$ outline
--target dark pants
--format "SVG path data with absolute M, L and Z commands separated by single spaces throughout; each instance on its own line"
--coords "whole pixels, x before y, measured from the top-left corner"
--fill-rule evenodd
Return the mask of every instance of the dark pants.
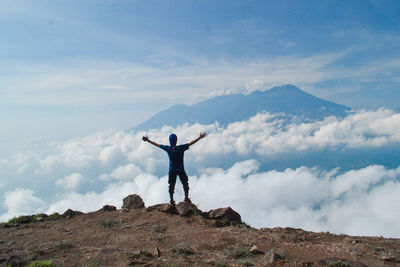
M 189 198 L 188 197 L 189 190 L 188 177 L 185 171 L 181 172 L 169 172 L 169 181 L 168 179 L 169 186 L 169 190 L 170 200 L 173 200 L 173 196 L 176 182 L 176 179 L 177 175 L 178 175 L 183 186 L 184 191 L 185 195 L 185 198 Z

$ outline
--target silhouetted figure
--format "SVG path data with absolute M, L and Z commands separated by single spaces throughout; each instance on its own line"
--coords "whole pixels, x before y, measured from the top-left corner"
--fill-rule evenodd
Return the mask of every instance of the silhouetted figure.
M 177 137 L 174 133 L 169 136 L 170 146 L 162 145 L 150 140 L 147 135 L 143 137 L 143 141 L 146 141 L 164 150 L 168 153 L 169 159 L 169 181 L 168 179 L 169 186 L 170 204 L 174 206 L 175 202 L 173 197 L 176 181 L 176 177 L 179 176 L 181 183 L 182 183 L 185 195 L 185 202 L 191 202 L 189 198 L 189 190 L 188 177 L 185 171 L 184 166 L 184 153 L 189 147 L 197 142 L 206 136 L 206 132 L 201 132 L 199 137 L 195 139 L 189 143 L 177 146 Z

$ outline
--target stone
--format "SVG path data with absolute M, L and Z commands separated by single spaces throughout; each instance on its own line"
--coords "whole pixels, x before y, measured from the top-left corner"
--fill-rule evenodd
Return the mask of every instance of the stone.
M 223 219 L 227 220 L 230 222 L 241 222 L 241 218 L 240 214 L 235 211 L 230 207 L 225 207 L 227 208 L 221 208 L 213 210 L 209 210 L 211 211 L 207 212 L 206 217 L 210 219 L 222 220 Z
M 266 255 L 268 260 L 268 263 L 274 263 L 279 260 L 285 259 L 285 257 L 283 253 L 278 252 L 274 249 L 270 249 L 267 253 Z
M 71 209 L 69 209 L 63 213 L 62 217 L 67 218 L 71 218 L 75 216 L 83 214 L 83 213 L 79 211 L 75 211 Z
M 141 209 L 145 207 L 144 203 L 142 199 L 139 195 L 135 194 L 133 194 L 124 198 L 123 201 L 122 209 L 125 210 L 137 209 Z
M 118 209 L 114 206 L 110 205 L 105 205 L 98 211 L 107 212 L 115 211 Z
M 173 206 L 168 203 L 162 203 L 164 204 L 159 204 L 151 206 L 146 209 L 146 211 L 150 212 L 155 210 L 170 214 L 178 214 L 178 213 L 175 206 Z
M 194 216 L 203 214 L 203 212 L 198 209 L 197 206 L 191 203 L 187 202 L 181 202 L 176 205 L 176 209 L 179 215 L 186 217 Z
M 31 216 L 25 215 L 27 216 L 21 216 L 21 217 L 19 221 L 21 224 L 27 224 L 33 221 L 33 216 Z
M 47 214 L 43 213 L 39 214 L 38 214 L 33 217 L 33 220 L 36 221 L 44 221 L 48 216 Z
M 257 246 L 253 245 L 250 249 L 251 250 L 249 250 L 251 254 L 255 255 L 260 254 L 264 254 L 264 252 L 259 250 Z
M 159 248 L 156 247 L 153 251 L 153 253 L 152 253 L 154 257 L 160 257 L 161 253 L 159 249 Z

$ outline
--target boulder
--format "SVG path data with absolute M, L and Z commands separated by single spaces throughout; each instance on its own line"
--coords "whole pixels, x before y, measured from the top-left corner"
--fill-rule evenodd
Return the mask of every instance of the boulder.
M 79 215 L 83 214 L 83 213 L 79 211 L 76 211 L 69 209 L 63 213 L 62 217 L 67 218 L 71 218 L 77 215 Z
M 150 212 L 155 210 L 170 214 L 178 214 L 178 213 L 175 206 L 173 206 L 168 203 L 162 203 L 164 204 L 159 204 L 151 206 L 146 209 L 146 211 Z
M 27 215 L 23 215 L 25 216 L 21 216 L 19 221 L 21 224 L 25 224 L 30 223 L 33 221 L 33 216 Z
M 241 222 L 241 218 L 240 214 L 235 211 L 230 207 L 225 207 L 227 208 L 221 208 L 213 210 L 210 210 L 210 211 L 206 213 L 206 217 L 210 219 L 221 220 L 226 220 L 229 222 Z
M 194 216 L 199 215 L 203 215 L 203 212 L 198 209 L 197 206 L 189 202 L 181 202 L 176 205 L 176 209 L 179 215 L 186 217 Z
M 145 207 L 144 203 L 142 199 L 139 195 L 135 194 L 133 194 L 124 198 L 123 201 L 122 209 L 125 210 L 137 209 L 141 209 Z
M 114 206 L 110 205 L 105 205 L 98 211 L 107 212 L 115 211 L 118 209 Z
M 257 246 L 253 245 L 250 249 L 249 251 L 250 253 L 255 255 L 260 254 L 264 254 L 264 252 L 260 250 L 259 250 Z

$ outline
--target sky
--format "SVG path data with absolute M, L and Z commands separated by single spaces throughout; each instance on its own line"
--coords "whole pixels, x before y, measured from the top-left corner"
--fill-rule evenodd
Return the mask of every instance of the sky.
M 0 2 L 0 122 L 3 127 L 0 136 L 2 145 L 32 138 L 65 139 L 111 128 L 128 129 L 174 104 L 192 104 L 218 94 L 221 90 L 248 93 L 254 90 L 265 90 L 277 85 L 291 83 L 316 96 L 357 109 L 399 108 L 400 32 L 400 4 L 396 1 L 234 1 L 136 1 L 132 0 L 112 1 L 57 1 L 5 0 Z
M 300 227 L 306 230 L 361 235 L 400 237 L 400 198 L 400 116 L 398 112 L 400 95 L 400 3 L 396 1 L 179 1 L 89 0 L 85 1 L 3 0 L 0 6 L 0 222 L 24 214 L 63 212 L 69 208 L 86 212 L 96 210 L 107 204 L 120 207 L 125 196 L 134 192 L 142 196 L 146 206 L 168 201 L 167 176 L 168 158 L 164 152 L 142 141 L 141 137 L 146 133 L 154 141 L 167 145 L 170 132 L 178 133 L 178 143 L 192 141 L 203 130 L 209 134 L 185 153 L 185 166 L 188 173 L 192 199 L 203 211 L 229 205 L 240 213 L 244 221 L 255 227 Z M 174 104 L 192 104 L 214 96 L 233 92 L 246 94 L 256 90 L 266 90 L 282 84 L 294 84 L 310 94 L 353 108 L 353 112 L 342 118 L 328 117 L 321 120 L 296 123 L 280 114 L 259 113 L 247 120 L 222 126 L 217 123 L 208 125 L 186 124 L 175 127 L 164 126 L 144 132 L 127 130 Z M 176 200 L 181 200 L 183 192 L 178 181 Z

